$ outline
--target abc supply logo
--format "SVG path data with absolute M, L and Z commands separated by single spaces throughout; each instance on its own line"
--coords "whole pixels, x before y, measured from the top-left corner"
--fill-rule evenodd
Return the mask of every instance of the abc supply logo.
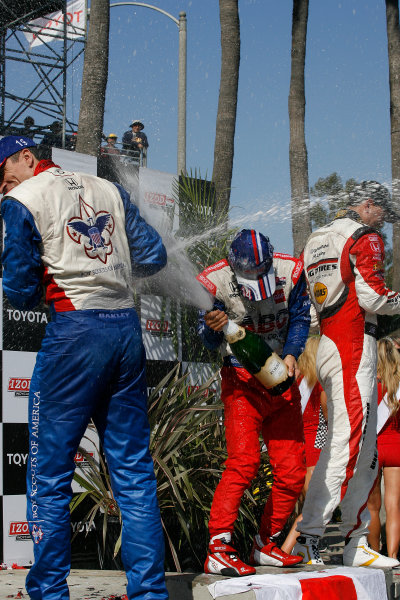
M 154 192 L 148 191 L 144 193 L 144 199 L 145 203 L 152 205 L 166 207 L 174 207 L 174 199 L 169 197 L 165 194 Z
M 29 390 L 30 386 L 31 378 L 15 377 L 10 377 L 8 384 L 8 391 L 14 393 L 14 397 L 29 397 Z
M 30 540 L 30 535 L 29 533 L 28 522 L 11 522 L 9 528 L 9 534 L 8 532 L 9 537 L 13 537 L 17 541 L 23 541 Z
M 328 291 L 326 285 L 322 284 L 324 283 L 317 282 L 314 286 L 313 291 L 316 302 L 321 305 L 326 299 L 328 295 Z
M 146 319 L 146 331 L 150 333 L 152 336 L 161 337 L 172 337 L 172 332 L 169 321 L 166 320 L 162 321 L 158 319 Z

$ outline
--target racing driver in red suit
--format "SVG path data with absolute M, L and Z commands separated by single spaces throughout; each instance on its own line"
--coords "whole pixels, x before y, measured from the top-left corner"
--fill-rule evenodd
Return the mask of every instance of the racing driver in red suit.
M 387 288 L 384 279 L 384 246 L 381 235 L 375 227 L 383 225 L 384 220 L 393 221 L 398 218 L 391 208 L 391 199 L 387 188 L 375 181 L 366 181 L 357 185 L 351 193 L 347 210 L 341 211 L 333 221 L 312 233 L 305 246 L 304 261 L 310 296 L 320 321 L 321 338 L 317 356 L 317 368 L 318 378 L 327 395 L 328 415 L 328 437 L 312 476 L 303 509 L 303 520 L 296 526 L 300 533 L 293 551 L 297 555 L 302 555 L 304 564 L 323 564 L 319 554 L 318 542 L 336 507 L 340 502 L 342 518 L 340 528 L 345 540 L 343 562 L 344 566 L 396 567 L 400 563 L 395 559 L 381 555 L 368 546 L 367 537 L 370 518 L 367 501 L 377 475 L 376 427 L 377 405 L 376 364 L 377 314 L 400 314 L 400 294 Z
M 304 348 L 310 324 L 310 301 L 307 294 L 302 261 L 285 254 L 275 253 L 267 237 L 256 231 L 245 229 L 238 233 L 231 245 L 228 260 L 222 260 L 204 270 L 197 278 L 215 297 L 213 310 L 201 316 L 199 332 L 206 347 L 213 349 L 219 347 L 223 360 L 221 375 L 221 398 L 224 404 L 225 431 L 228 457 L 223 474 L 214 494 L 209 521 L 210 542 L 204 572 L 233 576 L 254 575 L 255 569 L 241 560 L 232 544 L 232 536 L 242 496 L 257 474 L 260 463 L 260 434 L 265 442 L 273 472 L 273 485 L 262 515 L 259 533 L 255 536 L 249 562 L 253 564 L 286 567 L 300 563 L 302 558 L 284 553 L 277 545 L 276 540 L 292 511 L 303 486 L 306 471 L 300 394 L 296 382 L 281 395 L 272 395 L 235 358 L 221 330 L 229 318 L 262 336 L 275 352 L 282 356 L 290 375 L 294 375 L 296 360 Z

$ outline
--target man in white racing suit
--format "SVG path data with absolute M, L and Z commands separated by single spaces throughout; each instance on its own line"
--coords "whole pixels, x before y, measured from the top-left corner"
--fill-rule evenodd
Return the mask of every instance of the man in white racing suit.
M 369 181 L 357 185 L 351 195 L 348 208 L 340 212 L 332 222 L 312 233 L 305 246 L 304 261 L 310 296 L 320 321 L 321 339 L 317 356 L 318 378 L 328 397 L 328 439 L 313 473 L 303 509 L 303 518 L 296 528 L 301 532 L 293 552 L 303 556 L 303 562 L 309 564 L 323 564 L 319 554 L 318 541 L 331 517 L 334 510 L 340 503 L 342 516 L 340 528 L 345 538 L 343 562 L 346 566 L 394 567 L 399 565 L 398 561 L 375 552 L 368 546 L 366 537 L 370 518 L 367 501 L 377 473 L 376 426 L 377 396 L 376 381 L 376 356 L 377 314 L 400 314 L 400 294 L 392 291 L 384 285 L 384 246 L 381 235 L 375 227 L 396 218 L 390 207 L 389 191 L 377 182 Z
M 0 174 L 1 212 L 6 228 L 3 256 L 3 289 L 12 305 L 19 309 L 30 310 L 45 296 L 51 315 L 31 379 L 28 410 L 29 448 L 27 463 L 27 519 L 33 543 L 35 561 L 28 573 L 25 584 L 31 600 L 70 600 L 67 579 L 71 563 L 70 520 L 71 483 L 75 467 L 74 456 L 90 419 L 95 423 L 107 461 L 113 493 L 122 515 L 121 555 L 127 578 L 127 599 L 132 600 L 168 600 L 164 570 L 164 541 L 152 458 L 149 449 L 150 428 L 148 420 L 144 349 L 139 319 L 134 306 L 134 277 L 152 275 L 165 267 L 167 256 L 161 237 L 141 216 L 127 193 L 121 186 L 87 174 L 67 172 L 50 161 L 40 160 L 36 145 L 30 138 L 7 136 L 0 140 Z

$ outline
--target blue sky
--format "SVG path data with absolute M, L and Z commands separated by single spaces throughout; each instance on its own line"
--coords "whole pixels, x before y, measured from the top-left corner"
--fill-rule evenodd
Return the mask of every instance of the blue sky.
M 343 178 L 370 179 L 391 182 L 389 98 L 385 4 L 382 0 L 310 0 L 306 65 L 306 140 L 308 149 L 310 186 L 318 179 L 336 171 Z M 269 235 L 277 251 L 292 252 L 290 205 L 288 94 L 290 79 L 292 1 L 288 0 L 239 0 L 241 28 L 241 55 L 237 119 L 231 200 L 232 219 L 247 227 L 255 227 Z M 120 139 L 134 117 L 142 119 L 150 142 L 148 166 L 166 172 L 176 172 L 177 124 L 178 28 L 169 18 L 148 8 L 131 6 L 111 8 L 110 62 L 104 124 L 105 133 L 115 132 Z M 177 17 L 180 11 L 186 11 L 188 35 L 187 122 L 187 169 L 200 170 L 201 174 L 211 176 L 220 76 L 220 36 L 218 0 L 154 0 L 150 2 Z M 69 85 L 69 113 L 77 121 L 79 112 L 81 65 L 76 63 Z

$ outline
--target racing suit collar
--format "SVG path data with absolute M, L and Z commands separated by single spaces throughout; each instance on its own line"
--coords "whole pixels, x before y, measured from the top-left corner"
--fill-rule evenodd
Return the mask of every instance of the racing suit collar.
M 334 220 L 344 218 L 349 218 L 362 224 L 364 224 L 359 214 L 356 212 L 350 209 L 340 209 L 334 218 Z
M 40 160 L 36 167 L 34 172 L 34 176 L 35 176 L 44 171 L 50 169 L 48 168 L 55 167 L 60 168 L 60 166 L 55 164 L 53 161 L 49 160 Z

